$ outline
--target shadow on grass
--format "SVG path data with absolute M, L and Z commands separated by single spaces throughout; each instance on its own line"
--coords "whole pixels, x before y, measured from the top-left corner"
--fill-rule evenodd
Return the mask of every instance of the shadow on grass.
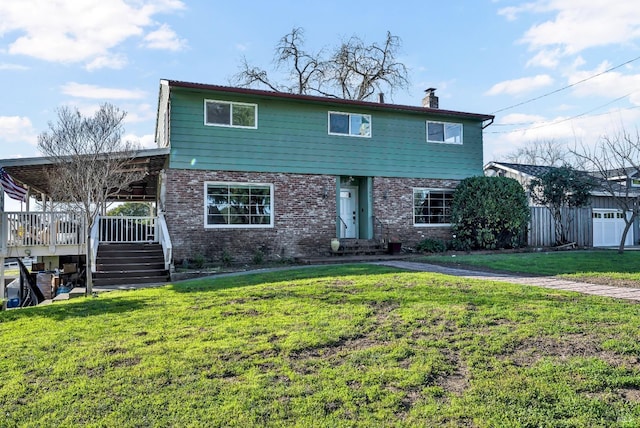
M 126 313 L 135 311 L 141 309 L 147 305 L 144 300 L 138 298 L 134 299 L 123 296 L 112 298 L 79 298 L 75 301 L 64 303 L 55 303 L 51 305 L 17 309 L 8 311 L 0 312 L 0 322 L 11 321 L 35 317 L 43 317 L 58 321 L 72 320 L 76 318 L 85 318 L 100 315 Z
M 263 271 L 252 273 L 242 272 L 189 280 L 172 284 L 168 287 L 173 291 L 181 293 L 212 291 L 244 287 L 268 283 L 293 281 L 317 278 L 381 274 L 406 272 L 406 270 L 382 266 L 363 264 L 351 264 L 351 265 L 305 266 L 280 269 L 272 271 Z

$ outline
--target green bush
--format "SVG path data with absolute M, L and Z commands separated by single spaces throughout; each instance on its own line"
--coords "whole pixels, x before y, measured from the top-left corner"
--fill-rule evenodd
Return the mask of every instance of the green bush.
M 488 177 L 481 176 L 463 179 L 455 191 L 452 203 L 452 213 L 453 231 L 458 247 L 469 249 L 482 249 L 515 248 L 523 245 L 526 241 L 526 229 L 530 214 L 527 197 L 523 188 L 516 180 L 504 177 Z
M 254 265 L 260 265 L 264 262 L 264 258 L 265 256 L 263 251 L 259 249 L 256 249 L 253 254 L 252 260 Z
M 231 252 L 225 249 L 223 249 L 221 257 L 221 261 L 223 265 L 228 267 L 232 265 L 234 262 L 233 256 Z
M 190 261 L 189 266 L 198 269 L 205 267 L 206 261 L 205 256 L 197 252 Z
M 447 247 L 444 241 L 437 239 L 429 238 L 425 238 L 416 245 L 416 249 L 420 252 L 437 253 L 446 251 Z

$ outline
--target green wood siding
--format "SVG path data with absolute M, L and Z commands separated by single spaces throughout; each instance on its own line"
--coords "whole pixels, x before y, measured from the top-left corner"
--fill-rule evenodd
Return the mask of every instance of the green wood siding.
M 482 124 L 478 121 L 450 118 L 451 122 L 464 123 L 464 145 L 430 143 L 426 142 L 426 120 L 442 121 L 442 117 L 430 117 L 426 114 L 396 111 L 376 111 L 359 107 L 336 106 L 293 100 L 282 100 L 176 89 L 171 92 L 170 125 L 171 155 L 169 164 L 171 168 L 346 175 L 457 179 L 482 174 Z M 258 104 L 258 129 L 245 129 L 210 126 L 204 125 L 204 99 L 223 100 L 254 103 Z M 328 135 L 328 111 L 370 114 L 372 118 L 372 138 Z

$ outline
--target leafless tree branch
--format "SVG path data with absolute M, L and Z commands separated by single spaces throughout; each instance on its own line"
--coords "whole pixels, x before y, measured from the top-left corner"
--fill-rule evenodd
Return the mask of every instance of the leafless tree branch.
M 144 173 L 130 166 L 130 162 L 134 157 L 139 148 L 136 144 L 122 139 L 124 132 L 123 123 L 126 113 L 109 104 L 103 104 L 93 117 L 85 117 L 76 109 L 63 107 L 58 110 L 58 119 L 56 123 L 49 123 L 49 130 L 38 136 L 38 147 L 42 154 L 57 166 L 48 176 L 52 198 L 67 204 L 70 208 L 83 214 L 90 230 L 98 214 L 104 210 L 109 199 L 123 189 L 127 189 L 132 182 L 139 181 L 144 177 Z M 91 293 L 91 274 L 87 273 L 87 293 Z M 90 251 L 87 251 L 87 267 L 91 264 Z
M 529 165 L 552 166 L 559 167 L 567 164 L 571 165 L 575 163 L 572 154 L 566 146 L 552 139 L 548 140 L 539 140 L 533 141 L 504 156 L 505 161 L 513 163 L 527 164 Z
M 376 91 L 383 92 L 387 89 L 392 95 L 395 89 L 407 88 L 409 83 L 407 67 L 396 60 L 401 43 L 400 39 L 388 32 L 384 43 L 367 45 L 359 38 L 354 36 L 344 42 L 325 60 L 325 50 L 313 54 L 304 49 L 304 29 L 294 27 L 291 32 L 281 38 L 276 47 L 274 60 L 277 70 L 288 70 L 288 85 L 274 83 L 263 69 L 249 65 L 244 57 L 239 72 L 232 78 L 232 82 L 243 87 L 262 86 L 275 91 L 302 94 L 312 94 L 346 99 L 365 100 L 374 95 Z
M 613 202 L 624 214 L 625 226 L 618 249 L 619 254 L 623 252 L 627 234 L 629 230 L 640 213 L 640 192 L 632 187 L 632 176 L 640 171 L 640 134 L 637 129 L 634 135 L 623 128 L 619 133 L 612 135 L 604 135 L 594 147 L 590 147 L 583 144 L 577 144 L 571 151 L 584 169 L 591 171 L 600 178 L 600 190 L 612 198 Z

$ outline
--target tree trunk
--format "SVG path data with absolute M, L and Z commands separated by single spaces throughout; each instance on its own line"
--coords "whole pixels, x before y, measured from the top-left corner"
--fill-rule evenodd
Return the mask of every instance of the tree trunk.
M 552 211 L 552 215 L 554 222 L 556 237 L 556 244 L 557 246 L 565 244 L 566 239 L 564 227 L 562 220 L 562 211 L 558 208 L 554 208 Z
M 86 296 L 92 296 L 93 286 L 92 270 L 91 268 L 93 259 L 92 255 L 93 253 L 93 249 L 91 243 L 91 231 L 95 220 L 92 221 L 92 218 L 88 215 L 87 221 L 86 240 L 86 252 L 85 256 L 86 262 L 86 266 L 85 270 L 86 274 Z
M 626 213 L 625 215 L 625 226 L 618 249 L 617 253 L 619 254 L 623 254 L 625 245 L 626 237 L 628 233 L 629 230 L 633 224 L 634 218 L 634 216 L 629 220 L 626 219 Z

